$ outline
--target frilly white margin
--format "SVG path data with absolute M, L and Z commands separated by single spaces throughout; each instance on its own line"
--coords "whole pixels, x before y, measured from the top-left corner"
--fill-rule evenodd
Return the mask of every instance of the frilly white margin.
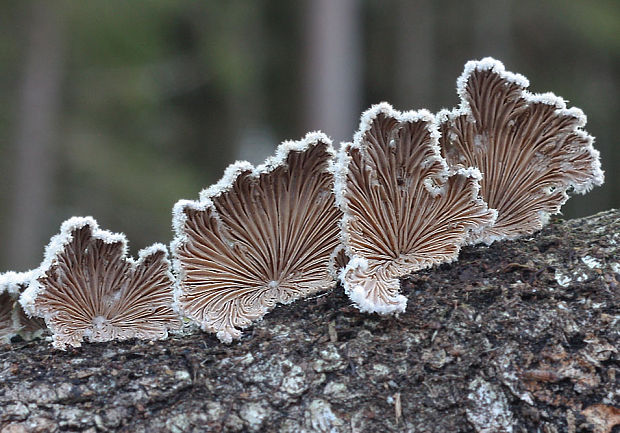
M 20 286 L 28 286 L 30 283 L 33 271 L 20 272 L 10 271 L 0 274 L 0 295 L 7 293 L 13 301 L 17 300 L 20 295 Z M 0 341 L 10 342 L 11 338 L 19 334 L 23 326 L 19 319 L 19 316 L 17 308 L 21 308 L 21 304 L 19 307 L 13 306 L 13 310 L 11 316 L 12 327 L 13 331 L 1 338 Z
M 436 117 L 427 110 L 401 112 L 395 109 L 386 101 L 372 106 L 362 114 L 358 131 L 355 133 L 353 142 L 343 143 L 337 157 L 334 167 L 335 184 L 334 189 L 336 205 L 342 210 L 343 216 L 341 221 L 340 240 L 345 247 L 345 251 L 350 260 L 346 267 L 339 273 L 339 278 L 345 289 L 346 293 L 360 311 L 365 312 L 376 312 L 380 314 L 387 314 L 403 312 L 406 307 L 407 300 L 405 296 L 399 295 L 393 299 L 397 302 L 393 305 L 376 305 L 368 300 L 363 293 L 363 289 L 359 287 L 349 287 L 344 277 L 347 273 L 356 269 L 365 270 L 368 266 L 367 261 L 362 257 L 357 255 L 350 248 L 349 235 L 346 229 L 351 218 L 346 195 L 346 187 L 348 168 L 351 158 L 349 153 L 352 148 L 362 150 L 364 146 L 364 135 L 372 128 L 372 124 L 379 115 L 383 114 L 402 123 L 410 123 L 422 121 L 427 123 L 426 127 L 431 139 L 431 146 L 435 154 L 434 161 L 441 163 L 444 172 L 439 176 L 444 181 L 453 174 L 446 161 L 442 158 L 439 143 L 440 134 Z M 443 190 L 442 186 L 438 188 L 429 182 L 425 182 L 424 186 L 433 195 L 441 194 Z M 481 174 L 478 170 L 471 168 L 466 175 L 470 175 L 479 179 Z M 330 268 L 335 269 L 334 263 L 330 263 Z
M 352 285 L 347 281 L 346 276 L 349 272 L 354 272 L 357 270 L 364 272 L 368 269 L 368 263 L 365 258 L 358 256 L 354 256 L 340 272 L 339 277 L 344 289 L 345 293 L 353 301 L 360 312 L 371 313 L 377 313 L 383 315 L 403 313 L 406 309 L 407 303 L 407 299 L 403 294 L 398 294 L 392 298 L 393 304 L 377 304 L 370 301 L 366 294 L 364 288 L 358 285 Z
M 432 113 L 427 110 L 401 112 L 395 109 L 387 102 L 382 102 L 372 106 L 362 114 L 358 130 L 355 134 L 353 142 L 342 143 L 340 150 L 337 154 L 334 166 L 334 184 L 335 202 L 344 214 L 341 221 L 340 240 L 345 247 L 345 251 L 348 257 L 352 258 L 356 257 L 349 247 L 349 239 L 345 229 L 350 218 L 348 203 L 345 197 L 348 167 L 351 159 L 348 150 L 353 149 L 363 149 L 364 134 L 368 132 L 372 126 L 372 122 L 381 114 L 394 118 L 398 121 L 403 123 L 410 122 L 425 121 L 432 141 L 431 146 L 436 156 L 436 160 L 443 166 L 443 180 L 447 179 L 451 173 L 446 161 L 442 158 L 439 143 L 440 134 L 435 117 Z M 433 185 L 425 184 L 425 186 L 431 194 L 435 195 L 440 192 Z M 331 268 L 335 268 L 334 264 L 330 264 Z
M 187 241 L 187 236 L 184 231 L 184 226 L 187 219 L 184 210 L 189 209 L 200 211 L 211 210 L 213 216 L 219 224 L 220 220 L 212 199 L 221 195 L 230 190 L 239 175 L 246 173 L 253 177 L 257 178 L 261 175 L 266 174 L 285 164 L 289 152 L 302 152 L 319 142 L 327 143 L 327 152 L 331 154 L 331 161 L 337 156 L 332 146 L 332 140 L 326 135 L 318 130 L 306 134 L 303 139 L 295 141 L 284 141 L 278 146 L 274 155 L 266 159 L 264 163 L 254 167 L 249 161 L 237 161 L 226 168 L 223 177 L 216 183 L 202 190 L 199 194 L 199 200 L 192 200 L 182 199 L 175 203 L 172 213 L 173 217 L 172 223 L 175 236 L 169 245 L 172 253 L 172 269 L 177 278 L 175 280 L 173 308 L 177 314 L 187 318 L 179 302 L 182 291 L 180 282 L 184 279 L 185 275 L 180 262 L 175 253 L 182 244 Z M 232 336 L 219 331 L 215 336 L 224 343 L 232 343 Z M 334 162 L 330 162 L 328 169 L 336 178 Z
M 466 88 L 470 75 L 476 71 L 490 70 L 509 82 L 514 83 L 523 88 L 520 95 L 528 102 L 555 106 L 557 114 L 575 118 L 578 122 L 577 127 L 573 131 L 588 143 L 586 149 L 591 154 L 594 161 L 593 176 L 589 181 L 581 183 L 574 183 L 569 186 L 574 192 L 581 194 L 587 193 L 595 186 L 601 186 L 604 182 L 604 173 L 601 167 L 599 151 L 593 147 L 594 137 L 581 129 L 587 124 L 587 117 L 582 110 L 576 107 L 567 108 L 565 99 L 551 92 L 541 93 L 532 93 L 527 90 L 530 84 L 528 79 L 522 75 L 506 71 L 502 62 L 491 57 L 487 57 L 480 60 L 467 61 L 463 72 L 457 80 L 457 93 L 460 99 L 460 107 L 450 110 L 443 109 L 436 114 L 437 120 L 440 124 L 452 120 L 462 115 L 472 117 L 472 112 L 468 102 Z M 549 214 L 544 217 L 549 220 Z
M 11 295 L 19 295 L 20 291 L 19 286 L 25 285 L 29 284 L 33 274 L 34 270 L 30 270 L 25 272 L 20 272 L 10 271 L 0 274 L 0 294 L 6 292 Z
M 452 174 L 457 174 L 469 178 L 475 179 L 475 180 L 473 193 L 471 199 L 477 202 L 484 202 L 484 199 L 480 195 L 480 191 L 481 187 L 480 183 L 483 177 L 479 169 L 475 167 L 468 167 L 466 168 L 460 167 L 452 171 Z M 488 211 L 492 213 L 492 221 L 487 225 L 482 225 L 475 230 L 471 230 L 467 239 L 466 240 L 465 245 L 473 245 L 477 243 L 476 238 L 477 240 L 478 235 L 486 229 L 494 225 L 498 217 L 498 210 L 487 207 Z M 461 245 L 457 248 L 460 254 Z M 458 257 L 454 257 L 454 261 L 458 259 Z
M 115 233 L 100 229 L 94 217 L 73 217 L 62 223 L 60 233 L 52 237 L 45 250 L 44 259 L 39 268 L 30 272 L 30 285 L 21 295 L 19 301 L 28 316 L 34 316 L 43 317 L 52 331 L 49 321 L 49 314 L 43 315 L 36 314 L 34 306 L 36 298 L 43 288 L 38 279 L 46 274 L 53 265 L 59 254 L 63 252 L 66 245 L 73 240 L 73 232 L 86 226 L 91 228 L 93 238 L 102 240 L 105 244 L 118 243 L 122 246 L 121 259 L 125 259 L 133 269 L 140 265 L 147 257 L 158 252 L 164 252 L 164 259 L 169 265 L 167 275 L 172 285 L 175 279 L 170 269 L 170 262 L 168 258 L 168 249 L 164 244 L 156 243 L 139 251 L 137 260 L 127 256 L 128 247 L 125 235 L 121 233 Z
M 334 250 L 330 255 L 328 266 L 328 270 L 332 276 L 337 280 L 342 269 L 343 268 L 338 268 L 336 261 L 337 256 L 338 256 L 342 250 L 346 254 L 345 246 L 340 243 Z M 338 224 L 340 228 L 340 220 Z

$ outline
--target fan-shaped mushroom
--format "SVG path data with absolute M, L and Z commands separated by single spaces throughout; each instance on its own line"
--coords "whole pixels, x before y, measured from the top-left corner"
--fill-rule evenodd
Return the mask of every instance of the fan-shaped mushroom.
M 31 318 L 26 315 L 18 301 L 20 295 L 29 286 L 33 271 L 21 272 L 16 272 L 10 271 L 0 275 L 0 341 L 5 340 L 7 343 L 13 336 L 18 335 L 27 340 L 38 337 L 45 329 L 45 325 L 44 321 L 38 318 Z
M 346 292 L 361 311 L 388 313 L 403 312 L 406 306 L 406 298 L 399 294 L 400 286 L 399 277 L 436 264 L 454 260 L 469 234 L 492 223 L 495 215 L 478 196 L 479 173 L 474 169 L 460 169 L 452 174 L 439 152 L 437 131 L 433 115 L 427 111 L 400 113 L 385 103 L 371 107 L 362 117 L 360 129 L 355 136 L 354 142 L 345 144 L 339 153 L 339 172 L 336 185 L 336 199 L 344 213 L 342 225 L 343 242 L 351 259 L 340 275 Z
M 254 320 L 261 318 L 277 303 L 289 303 L 299 298 L 334 287 L 335 281 L 329 271 L 329 257 L 338 245 L 338 223 L 341 215 L 334 202 L 332 165 L 333 153 L 330 140 L 321 133 L 311 133 L 299 142 L 284 142 L 278 149 L 276 155 L 257 168 L 246 162 L 237 162 L 229 167 L 221 181 L 201 193 L 199 201 L 180 200 L 174 207 L 174 225 L 177 236 L 172 245 L 179 282 L 176 299 L 181 312 L 200 324 L 203 330 L 214 332 L 221 341 L 230 342 L 241 335 L 239 328 L 245 328 Z
M 532 94 L 525 90 L 530 84 L 525 77 L 505 71 L 503 64 L 489 57 L 479 61 L 468 62 L 463 73 L 457 82 L 457 90 L 461 100 L 460 108 L 439 113 L 442 154 L 451 166 L 471 166 L 479 168 L 482 173 L 481 194 L 490 207 L 498 210 L 498 218 L 495 224 L 479 234 L 476 241 L 489 243 L 499 239 L 511 239 L 540 230 L 550 215 L 557 213 L 568 198 L 567 191 L 571 189 L 579 193 L 585 193 L 595 185 L 602 185 L 604 178 L 599 159 L 599 154 L 593 147 L 593 138 L 582 129 L 587 119 L 579 108 L 567 108 L 563 99 L 552 94 Z
M 28 314 L 43 317 L 53 334 L 54 346 L 63 350 L 67 344 L 79 347 L 84 337 L 93 342 L 132 338 L 155 339 L 166 338 L 169 329 L 177 329 L 182 324 L 172 308 L 173 296 L 173 281 L 165 245 L 157 244 L 140 251 L 138 261 L 126 257 L 127 246 L 124 235 L 100 230 L 94 219 L 74 217 L 63 223 L 60 234 L 53 237 L 46 250 L 44 262 L 35 272 L 29 288 L 21 295 L 20 302 Z
M 0 341 L 8 342 L 16 333 L 13 323 L 12 316 L 13 300 L 8 293 L 2 293 L 0 296 Z
M 15 272 L 10 272 L 0 275 L 0 341 L 9 342 L 12 337 L 16 335 L 18 330 L 13 319 L 13 309 L 16 299 L 19 295 L 19 292 L 13 283 Z

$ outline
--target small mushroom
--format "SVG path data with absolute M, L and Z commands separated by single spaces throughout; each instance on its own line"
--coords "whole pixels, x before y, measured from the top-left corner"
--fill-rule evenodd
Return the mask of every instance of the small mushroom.
M 60 234 L 53 237 L 47 248 L 42 265 L 36 270 L 29 287 L 19 299 L 27 314 L 44 318 L 53 335 L 54 346 L 62 350 L 68 345 L 79 347 L 85 337 L 92 342 L 100 342 L 118 339 L 140 338 L 145 339 L 161 339 L 167 337 L 168 330 L 180 328 L 181 322 L 172 308 L 173 296 L 173 279 L 165 245 L 157 244 L 140 251 L 138 261 L 126 257 L 127 247 L 125 236 L 101 230 L 94 219 L 74 217 L 62 223 Z
M 340 214 L 333 197 L 333 151 L 330 140 L 321 133 L 310 133 L 301 141 L 283 143 L 266 163 L 255 168 L 247 162 L 238 162 L 228 167 L 221 181 L 200 193 L 200 201 L 179 201 L 174 208 L 174 225 L 177 236 L 172 244 L 175 268 L 179 280 L 175 296 L 179 311 L 201 325 L 203 330 L 215 333 L 220 340 L 228 343 L 241 335 L 240 329 L 261 318 L 278 303 L 286 304 L 311 294 L 329 289 L 336 284 L 330 272 L 329 259 L 339 243 L 338 237 Z
M 593 148 L 593 138 L 582 129 L 586 123 L 586 117 L 579 108 L 567 108 L 563 99 L 551 93 L 533 94 L 526 91 L 529 83 L 525 77 L 505 71 L 502 62 L 489 58 L 478 61 L 469 61 L 457 83 L 457 90 L 461 100 L 460 107 L 451 111 L 444 110 L 438 113 L 440 125 L 442 154 L 452 167 L 477 167 L 482 173 L 481 194 L 490 207 L 498 210 L 498 218 L 495 224 L 479 233 L 475 241 L 489 243 L 502 239 L 512 239 L 540 230 L 552 214 L 556 214 L 568 198 L 567 191 L 572 190 L 578 193 L 586 193 L 595 185 L 602 185 L 604 178 L 599 159 L 599 152 Z
M 27 340 L 38 337 L 45 329 L 45 323 L 41 319 L 35 318 L 29 318 L 24 312 L 18 301 L 20 295 L 29 285 L 32 274 L 32 271 L 24 272 L 16 272 L 10 271 L 0 275 L 0 341 L 10 342 L 11 338 L 18 335 Z
M 0 341 L 6 342 L 10 342 L 10 339 L 18 333 L 13 320 L 13 306 L 16 297 L 15 292 L 6 274 L 2 274 L 0 277 Z
M 12 314 L 13 300 L 8 293 L 2 293 L 0 296 L 0 341 L 9 342 L 12 337 L 17 334 L 13 326 Z
M 478 195 L 480 175 L 476 169 L 466 168 L 451 171 L 441 156 L 438 147 L 438 133 L 433 115 L 427 111 L 400 113 L 387 104 L 383 103 L 373 107 L 363 114 L 359 131 L 355 135 L 354 142 L 345 144 L 339 153 L 338 172 L 335 192 L 337 201 L 344 214 L 342 222 L 342 240 L 351 259 L 340 274 L 345 291 L 362 312 L 397 313 L 405 310 L 407 300 L 400 292 L 399 278 L 424 268 L 456 259 L 460 249 L 472 231 L 477 231 L 493 223 L 495 215 Z

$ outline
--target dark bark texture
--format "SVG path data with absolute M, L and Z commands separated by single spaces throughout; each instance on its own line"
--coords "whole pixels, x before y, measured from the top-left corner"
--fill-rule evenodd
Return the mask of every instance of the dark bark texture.
M 275 310 L 261 322 L 246 330 L 243 339 L 230 345 L 220 344 L 213 336 L 198 332 L 157 342 L 132 341 L 91 344 L 65 352 L 54 350 L 48 341 L 18 342 L 0 347 L 0 433 L 35 432 L 447 432 L 615 433 L 620 431 L 620 212 L 614 210 L 575 221 L 554 220 L 533 238 L 464 248 L 459 261 L 415 274 L 403 281 L 403 293 L 409 297 L 407 311 L 396 318 L 358 313 L 340 289 Z

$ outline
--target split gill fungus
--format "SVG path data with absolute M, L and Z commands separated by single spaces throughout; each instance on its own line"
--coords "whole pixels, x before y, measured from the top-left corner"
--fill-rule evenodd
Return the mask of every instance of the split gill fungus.
M 140 251 L 137 261 L 127 256 L 126 236 L 99 229 L 93 217 L 71 218 L 63 223 L 59 234 L 50 239 L 42 264 L 32 272 L 0 274 L 0 339 L 7 341 L 17 335 L 28 338 L 49 327 L 55 347 L 78 346 L 85 340 L 95 342 L 132 338 L 161 339 L 192 321 L 227 344 L 241 337 L 241 332 L 276 306 L 332 289 L 339 278 L 347 295 L 360 311 L 394 315 L 406 310 L 407 298 L 400 293 L 400 278 L 427 267 L 456 260 L 463 245 L 487 243 L 529 235 L 542 228 L 550 215 L 558 213 L 572 191 L 583 194 L 604 181 L 599 154 L 593 147 L 593 137 L 583 130 L 587 119 L 579 108 L 567 108 L 565 100 L 550 93 L 530 94 L 526 77 L 506 71 L 499 61 L 489 58 L 467 63 L 457 85 L 460 107 L 433 114 L 425 110 L 401 112 L 382 102 L 362 114 L 360 126 L 353 139 L 335 152 L 329 139 L 320 132 L 309 133 L 301 140 L 282 143 L 265 163 L 256 167 L 245 161 L 230 165 L 219 182 L 201 192 L 198 200 L 180 200 L 174 205 L 170 264 L 167 247 L 159 243 Z

